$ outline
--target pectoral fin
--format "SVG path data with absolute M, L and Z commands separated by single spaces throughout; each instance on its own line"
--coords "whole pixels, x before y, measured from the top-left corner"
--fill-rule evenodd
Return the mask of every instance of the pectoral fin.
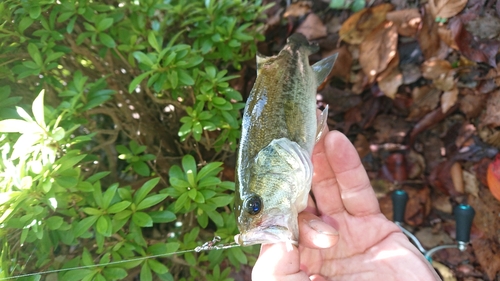
M 335 54 L 321 60 L 313 65 L 312 64 L 312 68 L 316 75 L 316 79 L 317 83 L 318 86 L 322 84 L 322 83 L 330 73 L 337 58 L 338 54 L 338 53 Z
M 256 170 L 252 171 L 257 174 L 262 173 L 286 173 L 291 171 L 300 178 L 305 180 L 307 185 L 310 185 L 312 180 L 313 168 L 310 156 L 307 151 L 298 144 L 286 138 L 281 138 L 274 140 L 257 154 L 254 164 L 253 169 L 258 169 L 262 167 L 266 167 L 266 169 L 260 171 Z
M 319 141 L 326 126 L 327 126 L 328 112 L 328 105 L 326 105 L 325 109 L 322 111 L 317 120 L 317 124 L 316 141 L 317 142 Z

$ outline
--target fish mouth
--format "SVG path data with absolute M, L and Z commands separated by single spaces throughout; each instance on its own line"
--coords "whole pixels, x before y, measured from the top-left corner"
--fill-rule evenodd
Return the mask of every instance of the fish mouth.
M 267 244 L 283 242 L 288 242 L 297 245 L 299 242 L 294 239 L 293 234 L 288 228 L 283 226 L 276 225 L 274 226 L 267 226 L 264 228 L 260 228 L 254 229 L 250 231 L 238 234 L 234 238 L 236 243 L 237 243 L 241 246 L 248 246 L 258 244 Z

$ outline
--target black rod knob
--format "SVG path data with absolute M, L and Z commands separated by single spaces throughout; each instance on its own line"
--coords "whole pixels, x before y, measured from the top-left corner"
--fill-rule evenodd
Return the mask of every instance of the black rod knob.
M 393 204 L 393 220 L 396 222 L 400 222 L 400 223 L 404 222 L 405 212 L 406 206 L 408 199 L 408 193 L 403 190 L 395 190 L 392 194 L 391 196 Z
M 454 208 L 454 214 L 456 222 L 456 241 L 461 242 L 468 243 L 470 240 L 470 234 L 472 223 L 475 213 L 474 209 L 470 205 L 460 204 Z

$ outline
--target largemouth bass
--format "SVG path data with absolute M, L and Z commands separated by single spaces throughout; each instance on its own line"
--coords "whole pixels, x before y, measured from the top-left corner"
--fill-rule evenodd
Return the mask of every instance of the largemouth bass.
M 288 38 L 287 43 L 278 55 L 270 57 L 257 56 L 257 77 L 246 104 L 242 124 L 242 135 L 239 147 L 236 171 L 236 187 L 235 210 L 240 234 L 235 236 L 236 242 L 243 246 L 264 243 L 274 243 L 284 241 L 294 243 L 298 243 L 298 213 L 306 208 L 310 189 L 313 171 L 311 160 L 312 151 L 318 134 L 326 123 L 327 114 L 325 109 L 318 123 L 316 115 L 316 94 L 317 88 L 331 71 L 337 55 L 329 56 L 310 67 L 308 56 L 317 51 L 318 47 L 308 42 L 302 34 L 294 34 Z

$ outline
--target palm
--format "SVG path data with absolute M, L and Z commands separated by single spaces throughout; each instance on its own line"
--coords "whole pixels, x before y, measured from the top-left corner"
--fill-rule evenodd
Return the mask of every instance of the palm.
M 337 132 L 331 132 L 316 145 L 313 155 L 314 172 L 312 190 L 315 200 L 309 200 L 308 208 L 299 215 L 299 224 L 300 234 L 299 249 L 294 249 L 292 253 L 287 253 L 284 244 L 263 245 L 261 253 L 253 272 L 254 280 L 327 280 L 429 280 L 438 278 L 426 260 L 401 232 L 397 226 L 388 220 L 381 214 L 378 203 L 365 171 L 354 148 L 344 136 Z M 324 234 L 319 234 L 306 223 L 312 220 L 319 221 L 324 226 L 337 230 L 339 235 L 327 235 L 327 237 L 335 237 L 330 244 L 325 247 Z

